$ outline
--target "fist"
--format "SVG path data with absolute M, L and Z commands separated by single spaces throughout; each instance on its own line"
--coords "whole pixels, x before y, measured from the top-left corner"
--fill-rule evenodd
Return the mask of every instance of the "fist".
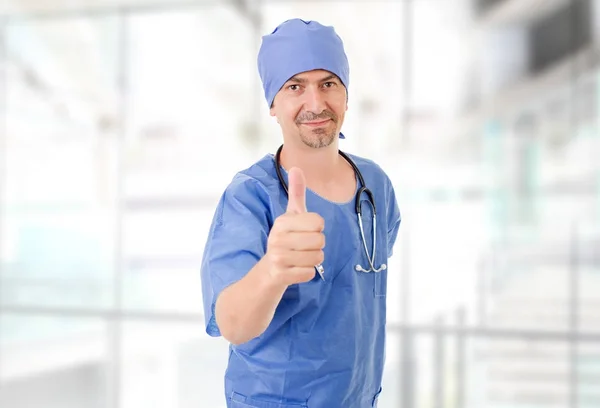
M 324 258 L 325 235 L 323 234 L 324 226 L 324 219 L 316 213 L 308 212 L 306 206 L 306 184 L 302 171 L 297 168 L 291 168 L 288 174 L 288 204 L 286 212 L 276 219 L 269 235 L 267 247 L 267 258 L 270 265 L 270 274 L 279 282 L 288 285 L 310 281 L 315 276 L 315 266 L 323 262 Z

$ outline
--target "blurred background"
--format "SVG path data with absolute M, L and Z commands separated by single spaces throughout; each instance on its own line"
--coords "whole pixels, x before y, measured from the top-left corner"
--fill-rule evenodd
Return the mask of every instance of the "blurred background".
M 389 270 L 387 366 L 379 408 L 590 408 L 600 406 L 600 70 L 600 0 L 391 0 L 387 1 L 197 0 L 4 0 L 0 5 L 0 407 L 5 408 L 224 408 L 223 380 L 228 344 L 204 334 L 199 267 L 209 225 L 219 196 L 234 174 L 280 145 L 279 127 L 268 113 L 255 63 L 261 37 L 290 17 L 313 19 L 335 26 L 345 43 L 351 67 L 349 106 L 341 149 L 377 160 L 393 180 L 404 219 Z

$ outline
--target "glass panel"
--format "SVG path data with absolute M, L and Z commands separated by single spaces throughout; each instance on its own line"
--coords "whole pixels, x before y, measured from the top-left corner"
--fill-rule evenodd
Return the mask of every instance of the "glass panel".
M 397 316 L 419 323 L 431 323 L 439 318 L 451 319 L 457 310 L 465 311 L 467 322 L 475 322 L 478 313 L 479 299 L 480 264 L 486 253 L 490 237 L 481 163 L 477 155 L 480 149 L 478 139 L 457 131 L 467 120 L 478 89 L 475 59 L 474 23 L 471 16 L 471 2 L 460 0 L 449 2 L 437 0 L 420 0 L 406 3 L 409 48 L 407 59 L 408 78 L 406 123 L 407 133 L 403 151 L 393 157 L 397 160 L 391 175 L 399 197 L 403 220 L 396 250 L 398 270 L 397 289 L 401 305 Z
M 224 340 L 208 338 L 198 324 L 154 323 L 128 323 L 123 327 L 122 357 L 122 391 L 121 408 L 145 407 L 149 408 L 170 407 L 186 408 L 205 407 L 225 408 L 224 376 L 228 355 L 228 345 Z
M 395 408 L 401 406 L 401 401 L 402 389 L 400 386 L 401 375 L 400 377 L 401 349 L 400 335 L 396 332 L 388 331 L 386 341 L 386 359 L 382 381 L 382 391 L 378 399 L 378 408 Z
M 580 407 L 590 408 L 599 406 L 600 402 L 600 342 L 596 340 L 578 344 L 575 354 L 576 368 L 573 373 L 576 375 L 577 391 L 577 400 Z
M 145 10 L 149 8 L 163 9 L 173 5 L 171 0 L 98 0 L 76 1 L 52 0 L 6 0 L 0 3 L 0 15 L 12 15 L 10 14 L 22 15 L 37 14 L 45 17 L 50 16 L 60 16 L 66 14 L 72 14 L 91 11 L 96 12 L 116 11 L 124 8 L 136 10 Z M 193 4 L 214 3 L 214 0 L 195 0 Z M 189 4 L 184 2 L 184 7 Z
M 579 224 L 574 232 L 573 251 L 574 255 L 571 259 L 571 274 L 572 284 L 574 288 L 573 294 L 578 297 L 570 306 L 574 309 L 569 309 L 571 316 L 573 326 L 584 332 L 598 332 L 600 327 L 600 251 L 599 247 L 600 239 L 600 230 L 597 226 L 588 224 Z
M 597 362 L 598 343 L 588 342 L 580 344 L 577 349 L 572 349 L 573 345 L 560 339 L 545 339 L 468 337 L 452 332 L 433 332 L 409 333 L 401 339 L 401 347 L 398 381 L 401 390 L 397 399 L 383 406 L 421 407 L 426 408 L 446 407 L 457 408 L 469 407 L 478 408 L 531 408 L 575 406 L 570 403 L 578 399 L 580 407 L 590 408 L 598 405 L 600 394 L 597 379 L 600 372 Z
M 530 63 L 537 52 L 546 53 L 551 42 L 536 44 L 532 30 L 537 11 L 511 8 L 519 2 L 506 2 L 489 16 L 475 15 L 463 1 L 420 0 L 411 3 L 411 108 L 431 112 L 430 120 L 409 119 L 410 148 L 399 173 L 398 184 L 409 197 L 404 203 L 405 222 L 401 242 L 408 245 L 403 273 L 408 275 L 408 316 L 412 322 L 430 323 L 437 318 L 450 316 L 456 308 L 467 309 L 469 323 L 500 327 L 551 329 L 568 329 L 574 230 L 578 224 L 598 224 L 597 143 L 597 98 L 596 69 L 571 69 L 580 64 L 570 55 L 538 72 Z M 563 21 L 546 27 L 557 33 L 574 23 L 585 27 L 586 16 L 563 11 Z
M 124 297 L 123 303 L 124 308 L 162 311 L 199 312 L 202 299 L 199 270 L 207 234 L 216 204 L 212 208 L 198 209 L 185 208 L 180 210 L 172 209 L 140 209 L 129 212 L 124 225 L 124 245 L 127 255 L 123 278 Z
M 254 42 L 250 21 L 237 10 L 230 6 L 216 7 L 208 6 L 195 10 L 136 14 L 129 19 L 127 76 L 129 81 L 125 187 L 123 303 L 127 308 L 198 312 L 202 301 L 199 268 L 209 226 L 219 197 L 234 175 L 253 159 L 243 132 L 253 119 L 254 88 L 256 73 Z
M 439 334 L 428 332 L 416 333 L 409 330 L 400 334 L 398 338 L 399 346 L 397 350 L 396 378 L 399 390 L 396 399 L 386 407 L 421 407 L 425 408 L 446 407 L 458 408 L 471 407 L 484 407 L 483 405 L 471 404 L 468 397 L 471 385 L 468 381 L 470 344 L 464 336 L 443 335 L 441 330 Z
M 108 391 L 106 333 L 105 324 L 97 319 L 89 319 L 61 317 L 2 315 L 0 319 L 0 407 L 30 407 L 75 408 L 83 407 L 104 408 Z
M 2 265 L 2 302 L 14 305 L 90 306 L 107 306 L 111 301 L 111 282 L 114 259 L 114 230 L 116 190 L 115 174 L 118 113 L 116 59 L 118 51 L 118 22 L 115 17 L 91 18 L 14 22 L 7 26 L 8 69 L 7 76 L 7 93 L 6 178 L 4 186 L 0 260 Z
M 475 342 L 472 350 L 469 380 L 469 396 L 474 406 L 489 408 L 512 407 L 516 408 L 523 407 L 539 408 L 551 406 L 568 406 L 571 397 L 570 378 L 571 372 L 569 344 L 562 342 L 523 340 L 499 340 L 482 340 Z

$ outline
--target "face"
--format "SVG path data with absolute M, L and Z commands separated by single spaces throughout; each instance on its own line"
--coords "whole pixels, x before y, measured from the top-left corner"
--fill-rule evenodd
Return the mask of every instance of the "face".
M 322 148 L 330 145 L 338 138 L 347 108 L 347 99 L 345 87 L 336 75 L 324 70 L 315 70 L 298 74 L 287 81 L 275 97 L 270 113 L 275 116 L 282 129 L 284 141 L 294 143 L 298 140 L 305 145 L 314 148 Z

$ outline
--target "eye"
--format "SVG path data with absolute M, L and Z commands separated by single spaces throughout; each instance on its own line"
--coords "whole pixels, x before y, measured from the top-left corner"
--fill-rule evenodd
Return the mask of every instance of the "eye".
M 329 88 L 334 86 L 337 84 L 334 82 L 330 81 L 325 83 L 324 82 L 324 86 Z
M 299 89 L 299 85 L 295 84 L 291 84 L 293 85 L 289 85 L 288 88 L 289 89 L 293 91 L 295 91 Z

